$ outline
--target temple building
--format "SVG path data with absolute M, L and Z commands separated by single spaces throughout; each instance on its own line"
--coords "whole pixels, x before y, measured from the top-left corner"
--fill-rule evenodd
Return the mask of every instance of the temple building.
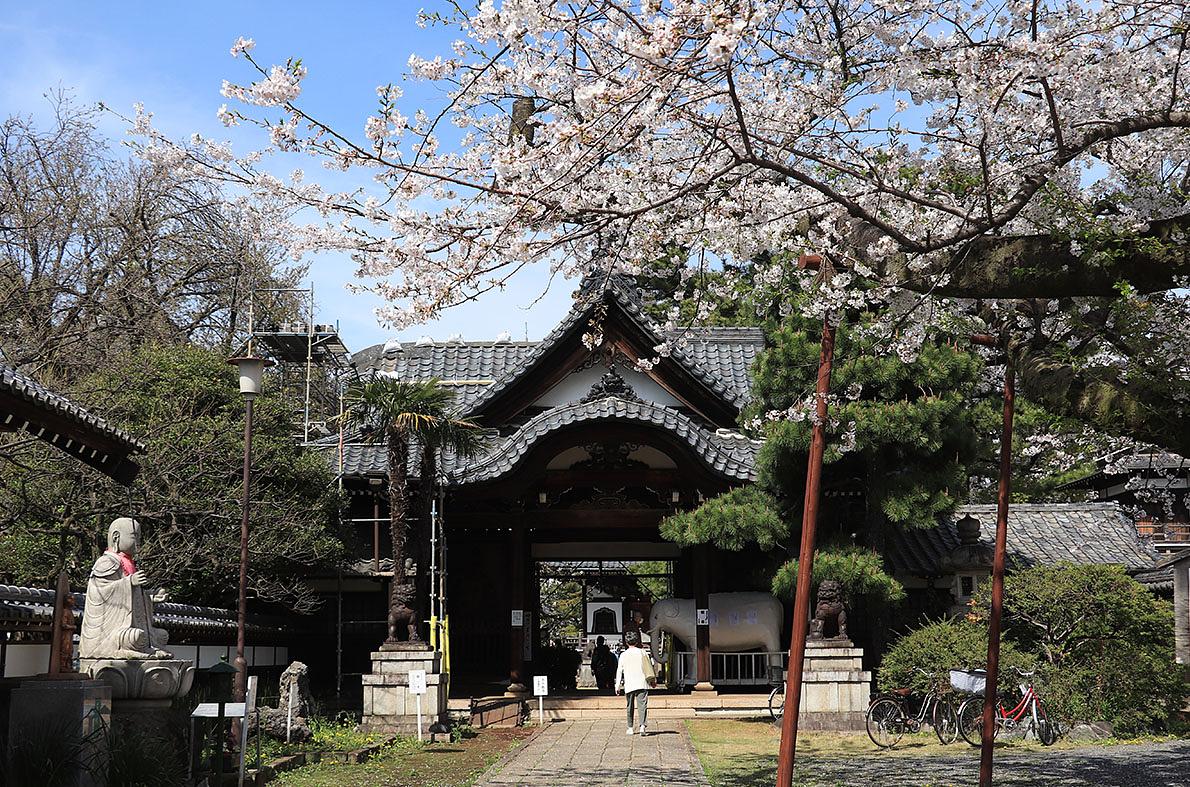
M 752 363 L 765 346 L 759 328 L 697 327 L 670 336 L 648 317 L 640 292 L 623 279 L 583 285 L 567 318 L 539 342 L 496 341 L 390 342 L 354 354 L 361 374 L 375 373 L 406 381 L 435 380 L 457 392 L 457 411 L 489 430 L 490 438 L 477 457 L 440 456 L 434 480 L 422 478 L 423 462 L 411 455 L 411 560 L 396 569 L 420 583 L 423 619 L 449 619 L 449 666 L 452 694 L 480 696 L 545 669 L 542 582 L 558 564 L 572 566 L 591 609 L 584 610 L 583 637 L 641 622 L 661 591 L 705 609 L 711 592 L 768 591 L 773 569 L 786 555 L 680 547 L 660 536 L 658 525 L 665 516 L 754 480 L 759 443 L 738 430 L 739 415 L 749 401 Z M 311 662 L 313 674 L 334 675 L 345 705 L 357 698 L 370 655 L 386 635 L 387 586 L 394 576 L 389 547 L 386 446 L 347 432 L 311 442 L 335 468 L 349 501 L 347 518 L 356 542 L 355 558 L 340 573 L 318 580 L 329 602 L 298 657 Z M 961 606 L 989 571 L 995 507 L 967 506 L 933 531 L 894 532 L 883 548 L 887 567 L 910 589 L 910 608 L 936 612 Z M 1014 505 L 1009 549 L 1016 566 L 1063 560 L 1118 563 L 1137 573 L 1153 567 L 1156 557 L 1114 503 Z M 822 533 L 844 539 L 865 514 L 862 479 L 826 479 Z M 764 671 L 713 653 L 705 659 L 675 658 L 680 683 L 765 684 L 771 678 Z M 606 566 L 645 565 L 649 579 L 609 599 Z M 857 621 L 851 631 L 858 644 L 868 640 L 879 621 Z M 880 655 L 870 651 L 864 667 L 870 670 Z M 786 648 L 789 634 L 786 614 L 781 643 Z M 656 348 L 668 342 L 673 348 L 659 356 Z

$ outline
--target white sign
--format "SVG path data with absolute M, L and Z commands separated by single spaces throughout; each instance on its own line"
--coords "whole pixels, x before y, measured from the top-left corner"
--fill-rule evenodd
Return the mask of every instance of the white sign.
M 514 627 L 519 627 L 523 626 L 523 619 L 524 617 L 523 610 L 513 609 L 511 612 L 511 625 Z
M 426 674 L 426 670 L 410 670 L 409 675 L 409 692 L 416 695 L 423 695 L 427 692 Z
M 709 609 L 696 609 L 696 625 L 703 626 L 709 625 Z
M 535 675 L 533 678 L 533 691 L 535 696 L 541 696 L 548 695 L 548 676 L 544 675 Z

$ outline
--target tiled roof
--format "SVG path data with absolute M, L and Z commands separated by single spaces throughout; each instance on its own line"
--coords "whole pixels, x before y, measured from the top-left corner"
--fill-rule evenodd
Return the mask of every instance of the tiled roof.
M 145 452 L 146 446 L 126 432 L 113 426 L 103 419 L 64 397 L 47 389 L 26 374 L 10 366 L 0 364 L 0 389 L 31 403 L 38 409 L 57 416 L 116 442 L 129 452 Z
M 753 480 L 755 476 L 754 463 L 759 444 L 735 432 L 709 428 L 676 410 L 646 402 L 625 401 L 612 396 L 592 402 L 569 404 L 540 413 L 511 434 L 494 441 L 480 456 L 467 460 L 447 454 L 442 457 L 442 469 L 449 473 L 453 483 L 472 483 L 497 477 L 513 467 L 546 434 L 573 424 L 605 420 L 627 421 L 662 427 L 675 436 L 686 441 L 710 468 L 723 475 L 738 480 Z M 343 472 L 345 476 L 379 477 L 387 475 L 387 448 L 381 443 L 348 442 L 343 446 Z M 324 451 L 333 468 L 337 470 L 337 443 L 331 437 L 310 445 Z M 416 474 L 417 468 L 411 464 L 409 473 Z
M 1120 564 L 1132 573 L 1152 569 L 1157 559 L 1156 551 L 1140 539 L 1133 524 L 1116 503 L 1011 504 L 1009 512 L 1007 550 L 1009 563 L 1018 567 L 1055 564 L 1064 560 L 1079 564 Z M 981 523 L 980 542 L 987 547 L 994 546 L 996 505 L 970 505 L 959 507 L 948 520 L 936 527 L 923 529 L 893 529 L 886 545 L 885 556 L 894 574 L 926 576 L 942 574 L 942 560 L 960 545 L 955 522 L 968 513 Z
M 684 350 L 698 367 L 721 380 L 739 394 L 746 401 L 750 396 L 752 380 L 751 367 L 757 356 L 764 348 L 763 332 L 760 328 L 742 327 L 713 327 L 709 328 L 692 328 L 670 333 L 670 338 L 684 343 Z
M 583 329 L 597 305 L 603 302 L 614 302 L 647 333 L 655 337 L 659 345 L 666 337 L 644 312 L 638 294 L 634 293 L 629 285 L 613 276 L 602 286 L 588 287 L 563 321 L 557 326 L 513 368 L 504 376 L 486 388 L 470 406 L 469 411 L 478 410 L 498 396 L 512 381 L 532 372 L 549 350 L 574 331 Z M 733 383 L 739 374 L 733 369 L 729 379 L 724 379 L 716 371 L 699 366 L 693 353 L 685 349 L 675 347 L 668 356 L 698 381 L 726 402 L 741 408 L 746 402 L 746 391 L 737 389 Z M 731 359 L 714 354 L 715 362 Z
M 387 448 L 384 444 L 374 443 L 353 443 L 344 445 L 343 454 L 343 466 L 342 471 L 345 476 L 382 476 L 387 474 Z M 328 459 L 331 463 L 333 469 L 337 470 L 337 446 L 331 445 L 327 451 Z M 323 441 L 320 446 L 324 445 L 329 441 Z
M 1094 488 L 1096 483 L 1111 484 L 1121 476 L 1130 475 L 1137 487 L 1155 485 L 1146 479 L 1146 473 L 1156 473 L 1152 479 L 1159 487 L 1167 479 L 1182 473 L 1190 472 L 1190 460 L 1173 453 L 1154 449 L 1126 454 L 1120 451 L 1098 459 L 1099 469 L 1089 474 L 1063 484 L 1056 488 L 1060 490 Z
M 758 444 L 735 433 L 709 429 L 676 410 L 643 401 L 628 401 L 613 396 L 594 401 L 574 403 L 554 408 L 536 416 L 510 436 L 496 443 L 483 455 L 453 470 L 451 475 L 456 483 L 474 483 L 493 479 L 513 469 L 533 446 L 545 435 L 573 424 L 605 421 L 634 422 L 660 427 L 686 442 L 710 468 L 722 475 L 741 481 L 753 480 L 755 476 L 755 460 Z
M 1132 574 L 1133 578 L 1141 584 L 1154 591 L 1173 591 L 1173 573 L 1172 568 L 1167 567 L 1162 569 L 1153 569 L 1137 572 Z
M 156 625 L 169 631 L 210 632 L 214 631 L 233 632 L 237 629 L 237 614 L 235 610 L 197 606 L 168 602 L 154 603 L 154 621 Z M 55 591 L 50 589 L 5 585 L 0 585 L 0 628 L 19 628 L 21 624 L 52 624 Z M 288 623 L 283 620 L 251 615 L 246 620 L 246 630 L 255 633 L 281 634 L 286 631 Z M 85 594 L 75 592 L 73 609 L 76 620 L 81 620 L 85 604 Z
M 372 368 L 402 380 L 421 381 L 436 379 L 459 393 L 459 410 L 467 411 L 489 386 L 498 380 L 503 379 L 537 347 L 537 342 L 450 342 L 427 344 L 413 342 L 391 343 L 366 348 L 355 355 L 354 360 L 358 366 Z

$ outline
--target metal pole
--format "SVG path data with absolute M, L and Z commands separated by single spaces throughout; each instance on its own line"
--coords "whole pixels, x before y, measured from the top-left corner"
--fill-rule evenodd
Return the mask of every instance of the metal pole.
M 997 523 L 992 576 L 992 591 L 988 638 L 987 668 L 983 714 L 979 787 L 992 787 L 994 733 L 997 698 L 997 684 L 1000 648 L 1001 622 L 1010 485 L 1015 386 L 1015 373 L 1009 349 L 1006 345 L 1003 409 L 997 512 Z
M 443 670 L 446 674 L 447 686 L 445 690 L 449 693 L 449 682 L 451 669 L 450 658 L 449 623 L 447 601 L 447 554 L 448 548 L 445 525 L 445 521 L 443 517 L 441 533 L 441 567 L 439 577 L 439 606 L 442 619 L 442 632 L 441 645 Z M 442 516 L 445 506 L 445 481 L 440 481 L 438 496 L 440 516 Z
M 430 493 L 430 647 L 438 651 L 438 625 L 439 621 L 438 612 L 438 500 L 434 494 L 433 482 L 431 482 Z
M 245 698 L 246 682 L 245 631 L 249 531 L 250 481 L 250 470 L 253 417 L 253 398 L 249 397 L 245 399 L 245 419 L 242 479 L 242 514 L 240 538 L 240 556 L 237 617 L 237 638 L 235 663 L 236 671 L 234 691 L 235 702 L 243 702 Z
M 813 427 L 803 511 L 803 518 L 789 657 L 787 667 L 785 710 L 783 714 L 777 777 L 777 787 L 788 787 L 792 785 L 807 632 L 809 624 L 810 594 L 821 479 L 821 470 L 825 444 L 825 425 L 828 411 L 827 398 L 830 384 L 835 336 L 835 330 L 828 316 L 824 318 L 816 390 L 816 419 Z
M 343 651 L 342 642 L 343 619 L 342 610 L 342 572 L 340 568 L 336 576 L 336 702 L 341 710 L 341 688 L 343 672 L 342 667 L 342 655 Z

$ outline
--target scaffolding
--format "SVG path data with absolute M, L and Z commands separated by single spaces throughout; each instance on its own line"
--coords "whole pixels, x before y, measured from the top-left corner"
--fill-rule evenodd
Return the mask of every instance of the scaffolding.
M 336 429 L 331 422 L 341 414 L 346 386 L 359 376 L 340 334 L 338 323 L 315 323 L 314 287 L 305 288 L 261 288 L 253 291 L 249 306 L 249 350 L 255 345 L 260 354 L 276 363 L 280 389 L 284 401 L 293 402 L 295 421 L 300 417 L 301 427 L 300 439 L 305 442 L 330 436 Z M 303 303 L 306 319 L 302 321 L 276 322 L 256 321 L 254 317 L 258 301 L 265 297 L 278 298 L 287 295 L 298 296 Z

